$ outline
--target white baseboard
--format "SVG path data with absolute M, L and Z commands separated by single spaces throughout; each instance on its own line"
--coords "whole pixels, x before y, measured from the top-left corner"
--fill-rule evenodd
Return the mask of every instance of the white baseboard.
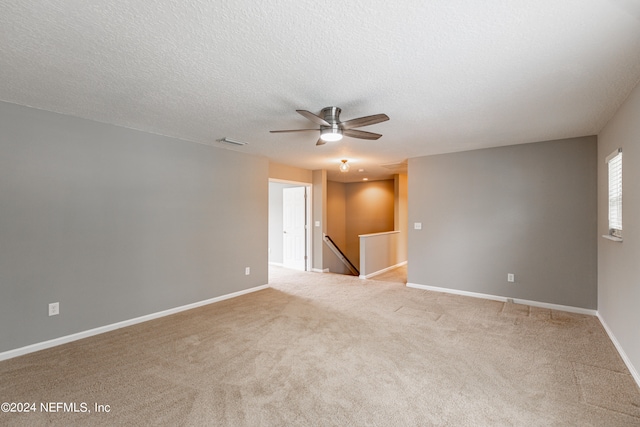
M 631 374 L 634 379 L 640 388 L 640 375 L 637 370 L 633 365 L 623 349 L 621 345 L 609 327 L 598 311 L 597 316 L 600 322 L 607 333 Z
M 407 264 L 407 260 L 397 264 L 377 271 L 366 275 L 360 275 L 359 278 L 364 279 L 368 279 L 391 270 L 402 266 Z
M 595 310 L 582 308 L 535 301 L 485 294 L 459 290 L 411 283 L 407 283 L 406 286 L 413 288 L 459 295 L 492 300 L 504 302 L 511 301 L 515 303 L 556 310 L 581 314 L 596 316 L 598 312 Z
M 311 270 L 312 272 L 321 273 L 328 273 L 330 272 L 329 268 L 322 269 L 312 268 Z
M 267 264 L 280 267 L 284 267 L 284 264 L 282 263 L 270 262 Z
M 111 324 L 84 331 L 42 342 L 11 350 L 0 353 L 0 361 L 9 359 L 30 353 L 53 347 L 70 342 L 100 334 L 144 322 L 184 311 L 236 297 L 268 288 L 268 284 L 259 286 L 236 292 L 170 309 Z

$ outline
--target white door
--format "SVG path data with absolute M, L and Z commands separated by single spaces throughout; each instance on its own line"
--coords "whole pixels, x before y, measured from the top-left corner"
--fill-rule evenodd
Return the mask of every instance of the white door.
M 283 188 L 283 266 L 301 270 L 305 270 L 306 260 L 306 187 Z

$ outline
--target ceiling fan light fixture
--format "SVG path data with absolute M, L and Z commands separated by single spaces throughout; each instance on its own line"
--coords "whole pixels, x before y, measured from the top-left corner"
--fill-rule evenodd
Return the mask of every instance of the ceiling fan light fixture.
M 331 126 L 333 127 L 328 127 L 321 129 L 321 134 L 319 138 L 326 142 L 331 142 L 340 141 L 343 137 L 341 129 L 336 126 Z
M 349 161 L 345 159 L 344 159 L 340 161 L 342 162 L 339 167 L 340 172 L 341 172 L 345 173 L 349 171 L 350 167 L 350 166 L 347 162 Z
M 358 118 L 345 121 L 341 121 L 339 116 L 342 109 L 335 107 L 324 107 L 319 115 L 306 110 L 296 110 L 296 112 L 315 124 L 319 125 L 319 129 L 299 129 L 277 130 L 271 130 L 270 133 L 304 132 L 320 130 L 320 137 L 316 143 L 316 146 L 321 146 L 328 142 L 333 142 L 340 141 L 344 135 L 353 138 L 369 140 L 378 140 L 383 135 L 379 134 L 355 129 L 356 128 L 375 124 L 389 120 L 389 117 L 385 114 L 377 114 Z

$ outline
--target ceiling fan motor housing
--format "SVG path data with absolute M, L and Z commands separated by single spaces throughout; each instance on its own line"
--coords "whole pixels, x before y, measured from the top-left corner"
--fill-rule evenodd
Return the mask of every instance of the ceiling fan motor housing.
M 326 107 L 321 110 L 321 117 L 327 122 L 333 125 L 334 123 L 336 126 L 339 122 L 339 116 L 341 112 L 341 109 L 337 107 Z
M 321 134 L 320 138 L 324 141 L 338 141 L 342 139 L 342 130 L 339 126 L 339 117 L 341 109 L 337 107 L 327 107 L 321 110 L 321 116 L 324 120 L 330 124 L 330 126 L 322 125 L 320 126 Z

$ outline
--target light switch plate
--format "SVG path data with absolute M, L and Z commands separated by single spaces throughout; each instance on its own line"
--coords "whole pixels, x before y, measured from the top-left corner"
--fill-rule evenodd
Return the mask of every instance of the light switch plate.
M 414 229 L 417 230 L 421 230 L 422 228 L 422 224 L 423 223 L 418 222 L 414 223 Z

